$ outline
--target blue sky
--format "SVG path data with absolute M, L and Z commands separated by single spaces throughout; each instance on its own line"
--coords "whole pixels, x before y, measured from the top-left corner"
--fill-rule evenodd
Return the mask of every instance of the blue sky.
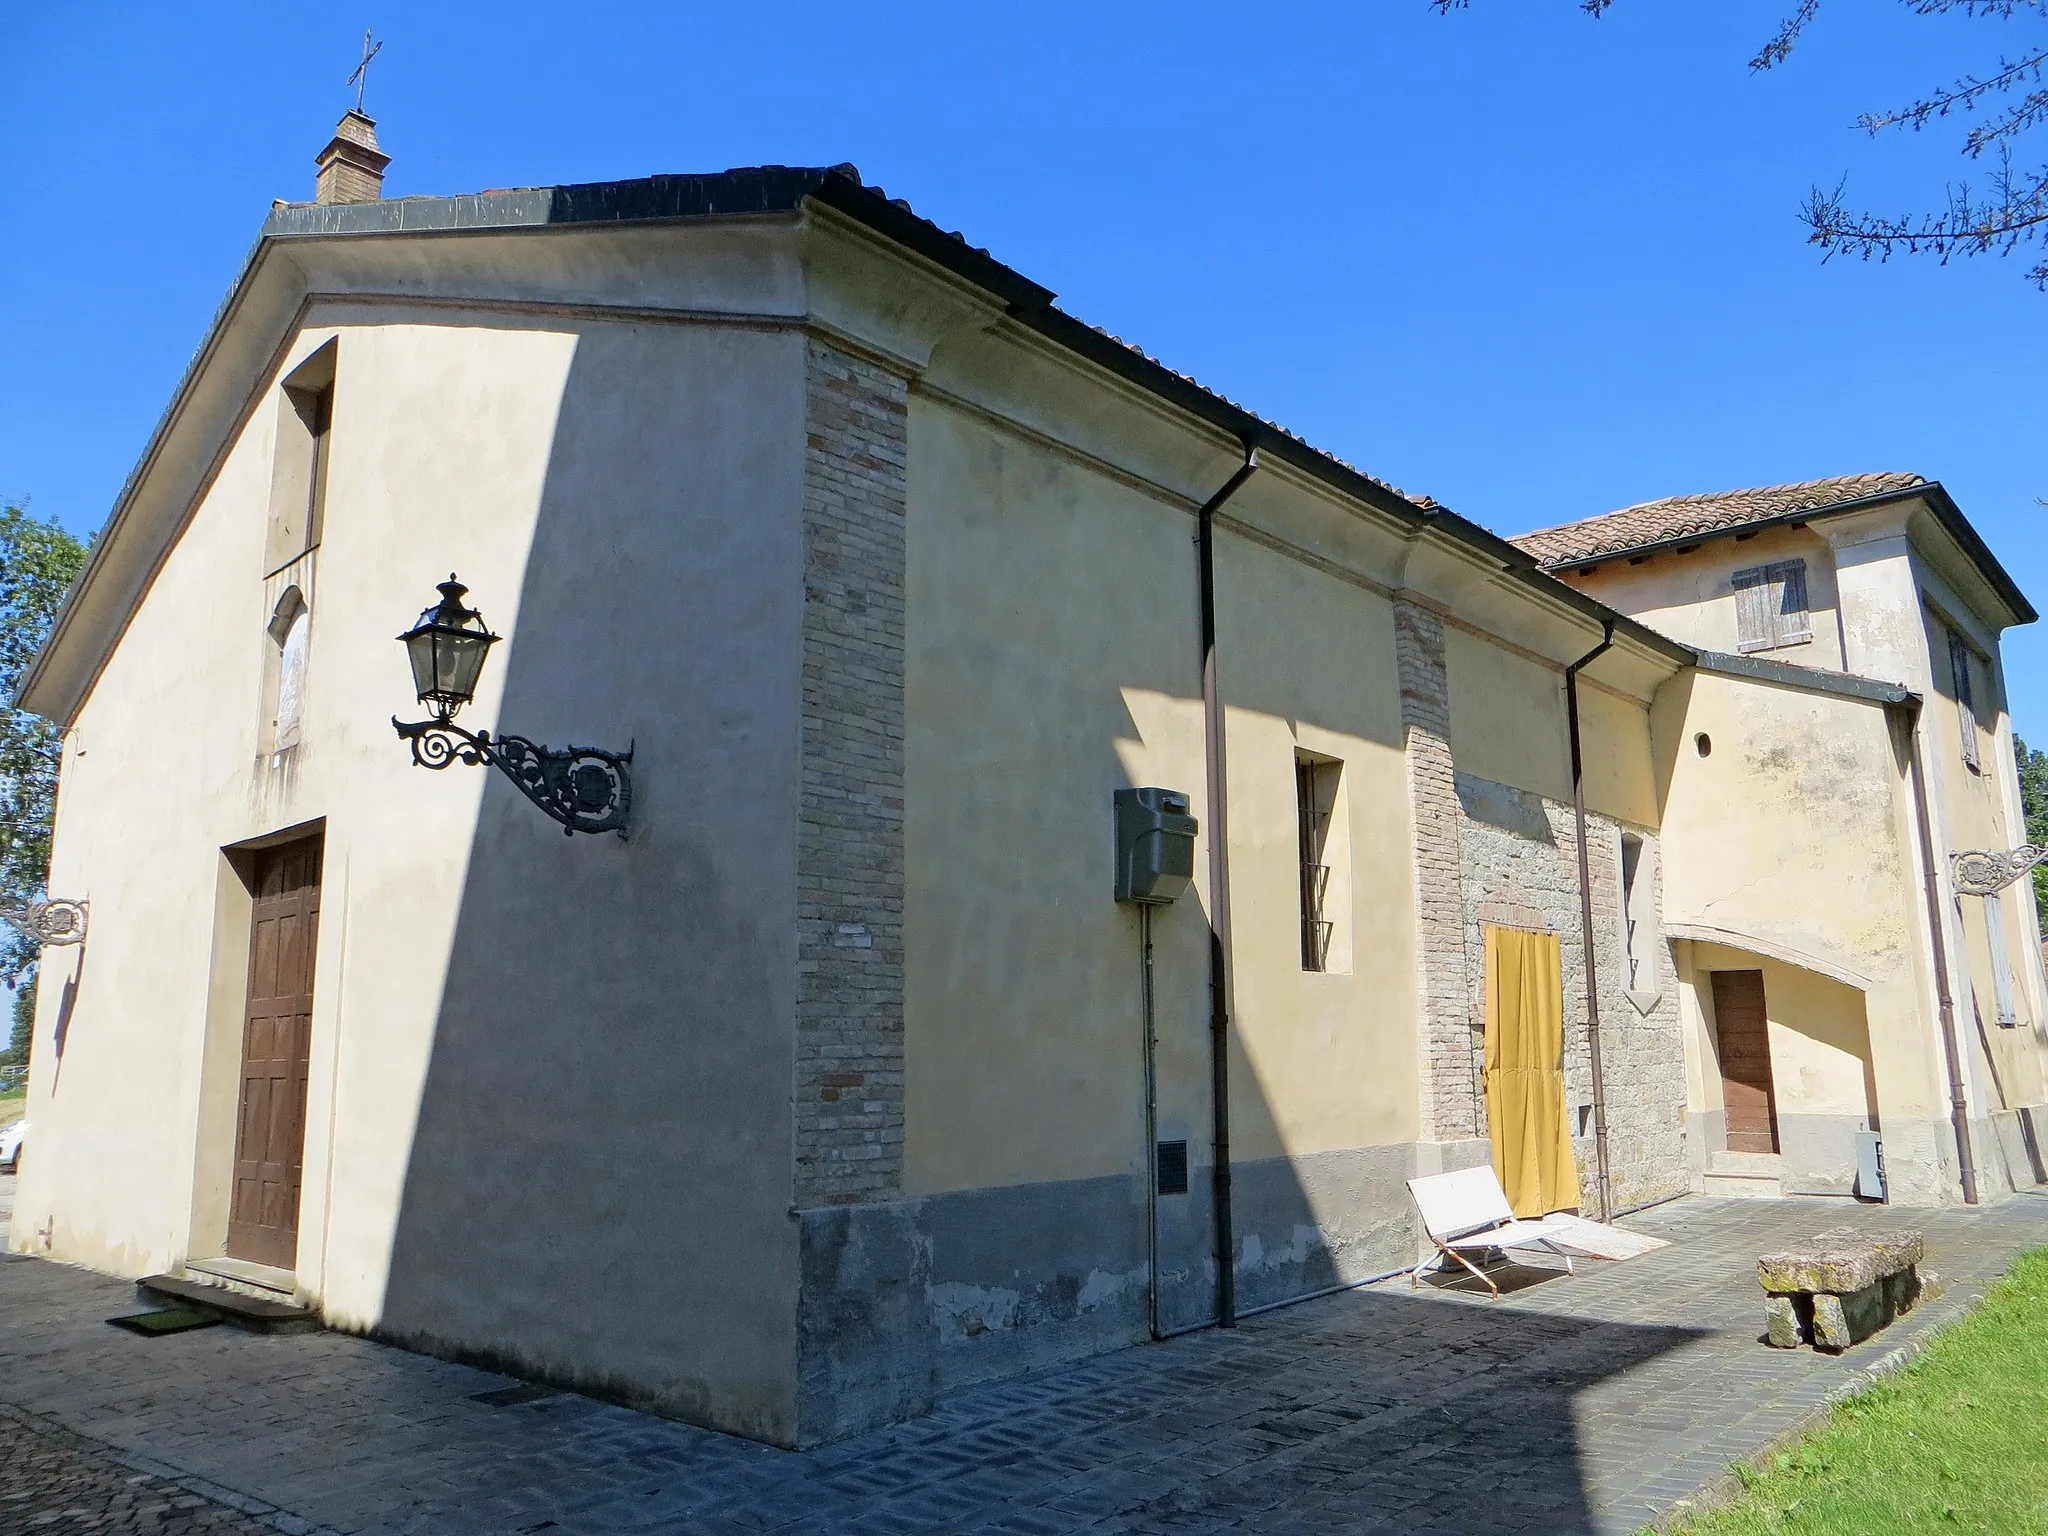
M 865 177 L 1060 293 L 1062 304 L 1374 473 L 1509 533 L 1660 496 L 1879 469 L 1913 469 L 1944 481 L 2035 601 L 2048 608 L 2047 304 L 2014 261 L 1819 263 L 1795 217 L 1808 188 L 1847 175 L 1852 200 L 1907 213 L 1965 174 L 1953 127 L 1872 142 L 1853 121 L 2017 43 L 2024 25 L 1912 16 L 1903 5 L 1833 0 L 1788 66 L 1758 77 L 1745 67 L 1787 0 L 1624 0 L 1597 22 L 1566 0 L 1482 0 L 1446 19 L 1419 0 L 1255 7 L 1197 4 L 943 6 L 393 4 L 357 9 L 269 4 L 9 6 L 0 21 L 0 490 L 84 533 L 99 526 L 275 197 L 306 198 L 366 24 L 387 39 L 366 100 L 393 161 L 387 193 L 438 193 L 772 163 L 857 163 Z M 2018 729 L 2048 742 L 2048 641 L 2034 627 L 2008 637 Z

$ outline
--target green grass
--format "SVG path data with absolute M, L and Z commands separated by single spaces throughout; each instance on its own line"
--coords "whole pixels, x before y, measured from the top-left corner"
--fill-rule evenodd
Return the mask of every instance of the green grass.
M 1744 1491 L 1729 1504 L 1672 1525 L 1682 1536 L 1744 1536 L 1764 1532 L 1851 1536 L 1900 1531 L 2048 1532 L 2048 1248 L 2024 1256 L 1972 1314 L 1938 1333 L 1920 1358 L 1882 1383 L 1841 1405 L 1811 1432 L 1758 1463 L 1736 1467 Z
M 24 1095 L 0 1096 L 0 1128 L 22 1117 L 25 1112 L 25 1094 Z

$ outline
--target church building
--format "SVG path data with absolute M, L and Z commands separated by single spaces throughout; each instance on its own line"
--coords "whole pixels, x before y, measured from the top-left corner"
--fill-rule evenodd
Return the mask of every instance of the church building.
M 273 210 L 116 506 L 21 696 L 65 733 L 49 893 L 87 905 L 85 941 L 45 951 L 14 1247 L 123 1276 L 173 1275 L 295 1299 L 329 1324 L 791 1447 L 918 1415 L 944 1390 L 1238 1318 L 1412 1266 L 1419 1241 L 1405 1179 L 1493 1161 L 1522 1207 L 1615 1215 L 1695 1191 L 1938 1205 L 2036 1184 L 2048 1001 L 2030 887 L 1964 895 L 1951 854 L 2022 842 L 1998 640 L 2036 615 L 1939 485 L 1912 477 L 1753 494 L 1701 515 L 1635 512 L 1513 541 L 1328 455 L 1059 307 L 1056 295 L 838 165 L 384 200 L 375 125 L 352 112 L 324 157 L 319 200 Z

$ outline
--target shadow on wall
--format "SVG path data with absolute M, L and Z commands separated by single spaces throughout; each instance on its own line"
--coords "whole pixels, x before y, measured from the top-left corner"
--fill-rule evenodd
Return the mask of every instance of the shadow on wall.
M 513 625 L 511 592 L 484 583 L 490 552 L 453 547 L 424 558 L 413 590 L 452 566 L 477 585 L 473 599 L 507 636 L 490 660 L 504 678 L 500 717 L 470 722 L 553 744 L 637 745 L 633 836 L 567 836 L 492 769 L 486 773 L 393 1240 L 379 1331 L 396 1342 L 581 1387 L 611 1398 L 775 1441 L 790 1439 L 796 1229 L 789 1212 L 799 588 L 796 522 L 769 512 L 797 506 L 802 371 L 795 337 L 676 328 L 595 327 L 580 337 L 564 390 Z M 377 1064 L 344 1057 L 340 1070 L 371 1091 Z
M 849 1411 L 827 1434 L 921 1410 L 941 1387 L 1144 1340 L 1145 1180 L 1135 1175 L 817 1211 L 815 1237 L 790 1208 L 802 611 L 802 339 L 696 329 L 596 327 L 580 336 L 566 380 L 515 611 L 483 552 L 453 547 L 422 560 L 418 587 L 452 567 L 473 583 L 472 599 L 506 636 L 490 658 L 503 683 L 497 716 L 464 722 L 556 744 L 637 745 L 632 838 L 568 837 L 493 770 L 485 774 L 375 1329 L 387 1339 L 783 1445 L 815 1438 L 798 1370 L 825 1369 Z M 1305 1178 L 1285 1157 L 1239 1165 L 1241 1307 L 1283 1299 L 1351 1277 L 1319 1236 L 1334 1208 L 1385 1207 L 1345 1247 L 1410 1262 L 1406 1148 L 1389 1148 L 1365 1171 L 1338 1165 Z M 1195 1168 L 1191 1193 L 1162 1213 L 1162 1250 L 1178 1284 L 1170 1322 L 1212 1317 L 1215 1281 L 1206 1169 Z M 939 1335 L 980 1306 L 991 1312 L 972 1366 L 950 1368 Z M 1255 1077 L 1239 1063 L 1234 1104 L 1240 1126 L 1272 1125 Z M 1133 1107 L 1142 1104 L 1134 944 L 1127 1039 Z M 373 1092 L 377 1063 L 346 1054 L 340 1093 Z M 1012 1282 L 999 1315 L 984 1293 L 992 1276 Z M 649 446 L 687 444 L 687 465 Z M 342 1124 L 337 1167 L 352 1156 Z
M 1145 1339 L 1143 1172 L 796 1213 L 791 1211 L 802 612 L 803 339 L 692 328 L 595 327 L 579 337 L 562 398 L 515 611 L 485 552 L 453 547 L 423 558 L 413 597 L 452 566 L 506 638 L 491 658 L 504 687 L 497 718 L 468 721 L 551 744 L 637 745 L 633 837 L 566 837 L 495 772 L 486 772 L 400 1200 L 377 1331 L 390 1339 L 781 1444 L 818 1437 L 798 1416 L 814 1363 L 849 1410 L 825 1432 L 843 1433 L 921 1408 L 940 1389 Z M 1402 1180 L 1418 1172 L 1406 1140 L 1302 1157 L 1246 1157 L 1236 1166 L 1239 1308 L 1255 1308 L 1412 1263 L 1416 1235 Z M 1160 1218 L 1169 1325 L 1212 1317 L 1216 1282 L 1206 1168 Z M 1285 1143 L 1260 1075 L 1240 1050 L 1232 1063 L 1233 1128 L 1248 1149 Z M 1123 1020 L 1104 1010 L 1129 1070 L 1132 1113 L 1142 1106 L 1135 941 Z M 1542 1464 L 1570 1484 L 1569 1414 L 1561 1399 L 1543 1417 Z M 1361 1384 L 1358 1410 L 1399 1438 L 1413 1380 L 1379 1401 Z M 375 1092 L 376 1060 L 350 1057 L 345 1032 L 339 1096 Z M 1181 1023 L 1206 1078 L 1206 1005 Z M 1241 674 L 1225 684 L 1259 707 L 1279 692 Z M 1313 1368 L 1379 1380 L 1371 1361 L 1328 1359 Z M 1184 941 L 1204 927 L 1193 900 L 1174 913 Z M 1275 920 L 1295 931 L 1292 863 Z M 1130 722 L 1092 721 L 1096 753 Z M 1374 1301 L 1372 1316 L 1417 1316 L 1414 1303 Z M 1291 748 L 1277 778 L 1292 827 Z M 341 1125 L 337 1167 L 364 1155 Z M 1202 965 L 1200 942 L 1179 946 L 1182 963 Z M 1158 680 L 1185 698 L 1190 678 Z
M 80 942 L 71 972 L 64 982 L 60 996 L 58 1012 L 52 1031 L 51 1041 L 54 1063 L 51 1081 L 51 1094 L 54 1099 L 60 1085 L 65 1051 L 80 989 L 87 953 L 86 942 Z

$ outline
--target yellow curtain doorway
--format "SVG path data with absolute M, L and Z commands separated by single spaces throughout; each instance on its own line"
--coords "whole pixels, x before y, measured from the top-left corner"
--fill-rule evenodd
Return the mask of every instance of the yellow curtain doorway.
M 1517 1217 L 1534 1217 L 1580 1204 L 1576 1164 L 1569 1133 L 1562 1062 L 1563 1022 L 1561 951 L 1558 935 L 1490 927 L 1485 932 L 1487 990 L 1484 1047 L 1484 1083 L 1496 1173 Z

